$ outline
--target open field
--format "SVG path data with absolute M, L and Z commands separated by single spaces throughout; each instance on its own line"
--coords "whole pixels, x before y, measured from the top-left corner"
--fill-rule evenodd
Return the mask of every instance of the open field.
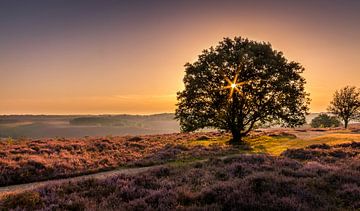
M 123 167 L 146 166 L 170 162 L 179 162 L 232 154 L 247 153 L 264 153 L 274 155 L 279 155 L 287 149 L 301 148 L 314 144 L 336 144 L 356 141 L 360 141 L 360 134 L 356 132 L 337 130 L 328 130 L 318 131 L 308 130 L 304 132 L 291 129 L 274 129 L 255 132 L 245 139 L 248 145 L 242 146 L 228 145 L 229 134 L 216 132 L 188 133 L 179 133 L 160 135 L 126 136 L 111 136 L 98 138 L 40 139 L 22 139 L 18 140 L 10 139 L 3 139 L 0 143 L 0 186 L 38 181 L 50 179 L 63 178 L 93 173 Z M 301 138 L 305 132 L 306 138 Z
M 245 138 L 246 145 L 229 145 L 230 134 L 217 132 L 178 133 L 158 135 L 89 137 L 80 138 L 23 139 L 2 138 L 0 144 L 0 190 L 7 194 L 0 194 L 0 209 L 77 209 L 114 209 L 121 207 L 128 209 L 140 209 L 147 207 L 154 209 L 209 209 L 213 210 L 232 209 L 241 206 L 247 209 L 265 209 L 268 205 L 270 209 L 280 206 L 285 210 L 292 210 L 298 205 L 299 210 L 324 208 L 359 209 L 360 205 L 356 202 L 360 197 L 359 147 L 360 133 L 358 124 L 353 124 L 347 131 L 340 128 L 330 129 L 264 129 L 255 131 Z M 45 181 L 38 183 L 30 182 Z
M 174 118 L 174 113 L 163 113 L 165 114 L 141 115 L 0 115 L 0 138 L 6 138 L 10 137 L 15 138 L 38 138 L 61 137 L 66 137 L 81 138 L 85 136 L 106 136 L 110 135 L 114 136 L 154 134 L 174 133 L 179 132 L 179 124 Z M 308 123 L 319 113 L 311 113 L 306 118 Z
M 68 210 L 112 210 L 120 208 L 128 210 L 185 210 L 304 210 L 353 210 L 360 209 L 360 161 L 360 143 L 351 143 L 332 146 L 326 145 L 312 145 L 304 149 L 286 150 L 281 157 L 257 154 L 249 155 L 240 155 L 223 159 L 211 159 L 205 162 L 197 162 L 189 164 L 164 166 L 155 168 L 140 174 L 125 174 L 113 176 L 103 179 L 88 179 L 60 184 L 53 184 L 30 191 L 8 196 L 1 200 L 0 205 L 2 209 L 26 209 L 30 210 L 39 209 L 51 210 L 55 209 Z
M 87 136 L 128 135 L 149 134 L 158 134 L 179 132 L 179 124 L 174 119 L 174 114 L 166 114 L 144 115 L 18 115 L 0 116 L 0 137 L 7 138 L 7 137 L 18 138 L 35 138 L 58 137 L 75 137 L 77 138 Z

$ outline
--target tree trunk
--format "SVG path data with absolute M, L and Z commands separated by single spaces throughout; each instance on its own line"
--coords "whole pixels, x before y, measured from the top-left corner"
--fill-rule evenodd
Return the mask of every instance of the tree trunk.
M 344 123 L 345 129 L 347 129 L 348 125 L 348 120 L 346 119 L 345 118 Z
M 240 130 L 233 130 L 231 131 L 232 135 L 232 140 L 231 138 L 230 143 L 235 144 L 240 144 L 238 145 L 244 144 L 243 140 L 242 139 L 243 135 L 241 134 Z

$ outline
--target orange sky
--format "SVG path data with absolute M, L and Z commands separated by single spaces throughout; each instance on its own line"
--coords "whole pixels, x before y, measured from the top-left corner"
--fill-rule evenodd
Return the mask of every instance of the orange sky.
M 9 12 L 0 19 L 0 108 L 0 114 L 79 114 L 130 113 L 143 114 L 165 112 L 174 112 L 176 100 L 176 92 L 183 88 L 184 64 L 195 60 L 202 50 L 215 45 L 224 37 L 244 36 L 250 39 L 270 42 L 275 49 L 283 51 L 288 59 L 300 62 L 306 69 L 304 75 L 307 80 L 307 90 L 311 95 L 311 112 L 325 111 L 334 91 L 346 85 L 360 86 L 360 42 L 359 13 L 360 5 L 349 0 L 342 3 L 327 4 L 325 0 L 314 3 L 285 3 L 281 1 L 271 4 L 250 3 L 240 4 L 230 1 L 225 4 L 210 3 L 202 5 L 189 2 L 179 5 L 163 3 L 155 6 L 145 4 L 125 5 L 102 5 L 99 1 L 85 8 L 80 5 L 43 5 L 6 5 Z

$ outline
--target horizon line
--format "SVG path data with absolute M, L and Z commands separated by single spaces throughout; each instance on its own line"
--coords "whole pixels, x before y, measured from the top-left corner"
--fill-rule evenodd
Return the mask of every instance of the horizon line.
M 156 113 L 82 113 L 84 114 L 78 113 L 61 113 L 63 114 L 57 113 L 47 113 L 49 114 L 41 113 L 16 113 L 4 114 L 0 114 L 0 116 L 95 116 L 116 115 L 144 115 L 142 116 L 150 115 L 169 114 L 173 114 L 176 112 L 160 112 Z
M 130 115 L 137 116 L 135 115 L 147 116 L 163 114 L 175 114 L 175 112 L 160 112 L 156 113 L 83 113 L 85 114 L 77 113 L 73 113 L 75 114 L 69 113 L 65 113 L 61 114 L 57 113 L 47 113 L 49 114 L 41 113 L 21 113 L 15 114 L 17 113 L 5 114 L 0 114 L 0 116 L 107 116 L 126 115 Z M 325 111 L 321 111 L 319 112 L 311 112 L 308 114 L 326 113 L 330 113 Z

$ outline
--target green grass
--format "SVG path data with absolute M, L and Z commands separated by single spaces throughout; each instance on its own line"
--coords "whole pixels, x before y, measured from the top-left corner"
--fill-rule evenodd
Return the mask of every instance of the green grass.
M 276 137 L 265 136 L 261 136 L 259 137 L 251 138 L 247 138 L 246 137 L 245 142 L 249 144 L 253 150 L 253 152 L 260 153 L 267 153 L 275 155 L 278 155 L 292 145 L 292 144 L 297 140 L 291 137 L 280 137 L 282 136 Z
M 219 138 L 212 138 L 205 140 L 191 140 L 188 142 L 188 146 L 191 147 L 199 145 L 208 147 L 209 146 L 215 144 L 217 144 L 221 146 L 226 145 L 227 145 L 227 143 L 230 139 L 232 137 L 228 136 L 223 136 Z
M 284 151 L 290 148 L 302 148 L 310 145 L 317 144 L 327 144 L 331 145 L 345 143 L 347 142 L 360 141 L 360 134 L 356 134 L 345 131 L 333 133 L 324 133 L 324 134 L 314 138 L 304 139 L 295 138 L 291 136 L 272 136 L 246 137 L 244 141 L 253 149 L 251 150 L 244 150 L 240 149 L 238 153 L 268 153 L 274 155 L 280 155 Z M 205 140 L 190 140 L 188 143 L 189 146 L 197 146 L 195 145 L 209 146 L 215 144 L 222 146 L 226 146 L 231 137 L 229 136 L 224 136 L 220 138 L 212 138 Z
M 254 138 L 246 138 L 246 142 L 252 147 L 254 152 L 263 153 L 268 153 L 274 155 L 279 155 L 287 149 L 292 148 L 302 148 L 310 145 L 317 144 L 327 144 L 332 145 L 356 141 L 360 141 L 360 134 L 346 134 L 341 133 L 337 134 L 326 134 L 318 137 L 307 139 L 301 139 L 283 136 L 276 137 L 262 136 Z

